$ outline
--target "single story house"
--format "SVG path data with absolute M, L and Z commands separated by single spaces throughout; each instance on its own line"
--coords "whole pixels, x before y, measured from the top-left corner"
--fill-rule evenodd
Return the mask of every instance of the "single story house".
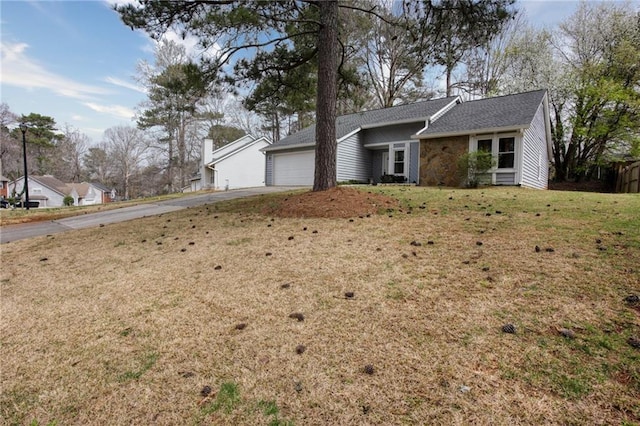
M 0 198 L 7 198 L 8 196 L 8 189 L 9 179 L 1 175 L 0 176 Z
M 199 177 L 191 179 L 191 190 L 208 189 L 223 190 L 261 186 L 265 186 L 265 155 L 261 150 L 269 146 L 270 142 L 264 137 L 257 138 L 251 135 L 246 135 L 218 149 L 214 149 L 214 142 L 210 139 L 205 139 L 202 144 L 201 161 Z
M 337 153 L 337 181 L 342 182 L 354 181 L 376 183 L 389 181 L 413 183 L 426 186 L 434 185 L 461 186 L 461 179 L 457 169 L 457 160 L 461 154 L 482 149 L 493 153 L 496 163 L 489 176 L 491 183 L 498 185 L 518 185 L 542 189 L 547 188 L 549 160 L 551 156 L 551 138 L 547 92 L 543 89 L 529 92 L 463 102 L 460 97 L 450 97 L 341 116 L 336 119 Z M 315 126 L 311 126 L 262 149 L 266 154 L 266 185 L 313 185 L 315 163 Z
M 73 197 L 75 206 L 100 204 L 112 201 L 111 195 L 114 191 L 107 188 L 100 184 L 88 183 L 65 183 L 49 175 L 39 176 L 29 175 L 29 198 L 30 202 L 38 202 L 40 207 L 60 207 L 64 206 L 64 198 L 68 196 Z M 10 197 L 14 192 L 18 194 L 22 192 L 24 184 L 24 175 L 10 184 L 9 193 Z

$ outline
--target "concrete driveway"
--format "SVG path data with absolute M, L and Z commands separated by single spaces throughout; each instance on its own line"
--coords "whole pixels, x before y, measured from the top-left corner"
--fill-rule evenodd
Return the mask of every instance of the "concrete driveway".
M 182 198 L 151 203 L 122 208 L 50 221 L 3 226 L 0 229 L 0 243 L 4 244 L 13 241 L 39 236 L 55 234 L 71 230 L 88 228 L 147 217 L 207 204 L 233 199 L 263 194 L 301 189 L 297 187 L 274 187 L 270 186 L 209 193 L 182 197 Z

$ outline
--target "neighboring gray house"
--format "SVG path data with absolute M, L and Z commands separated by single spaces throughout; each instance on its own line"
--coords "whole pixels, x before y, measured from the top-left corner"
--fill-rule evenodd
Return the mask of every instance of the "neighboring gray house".
M 447 98 L 357 113 L 337 117 L 336 123 L 337 149 L 337 181 L 379 182 L 383 175 L 395 175 L 410 182 L 417 182 L 419 178 L 419 142 L 411 139 L 412 135 L 424 128 L 426 121 L 456 104 L 457 97 Z M 262 149 L 267 153 L 266 176 L 267 185 L 312 185 L 314 176 L 315 146 L 315 124 Z
M 546 90 L 530 92 L 465 102 L 458 97 L 450 97 L 337 117 L 337 181 L 379 182 L 390 179 L 423 185 L 436 185 L 459 186 L 461 182 L 457 167 L 457 158 L 465 152 L 481 149 L 491 150 L 497 161 L 497 167 L 490 172 L 492 184 L 517 185 L 543 189 L 547 187 L 549 159 L 551 155 L 551 142 L 548 104 Z M 263 149 L 266 153 L 266 185 L 312 185 L 314 172 L 315 126 L 311 126 Z
M 29 200 L 32 202 L 38 202 L 40 207 L 60 207 L 64 205 L 64 197 L 71 196 L 74 200 L 74 205 L 79 206 L 86 205 L 101 204 L 112 201 L 111 196 L 113 191 L 99 184 L 87 183 L 65 183 L 49 175 L 39 176 L 29 175 Z M 24 185 L 24 175 L 9 185 L 9 197 L 15 192 L 21 194 Z

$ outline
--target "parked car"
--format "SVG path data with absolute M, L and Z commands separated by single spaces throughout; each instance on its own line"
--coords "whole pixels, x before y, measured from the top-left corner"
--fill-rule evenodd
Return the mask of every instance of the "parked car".
M 30 208 L 38 208 L 39 206 L 39 201 L 29 201 L 28 206 Z M 23 203 L 22 201 L 18 201 L 15 203 L 15 207 L 17 208 L 21 208 L 23 207 Z M 4 208 L 6 208 L 5 206 Z

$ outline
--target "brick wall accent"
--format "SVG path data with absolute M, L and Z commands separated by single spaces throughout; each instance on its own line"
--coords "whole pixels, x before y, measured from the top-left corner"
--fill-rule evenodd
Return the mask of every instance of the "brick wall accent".
M 457 163 L 458 158 L 464 153 L 468 151 L 469 137 L 465 136 L 446 137 L 420 141 L 420 186 L 434 186 L 440 184 L 447 186 L 456 187 L 460 186 L 461 180 L 458 172 Z

